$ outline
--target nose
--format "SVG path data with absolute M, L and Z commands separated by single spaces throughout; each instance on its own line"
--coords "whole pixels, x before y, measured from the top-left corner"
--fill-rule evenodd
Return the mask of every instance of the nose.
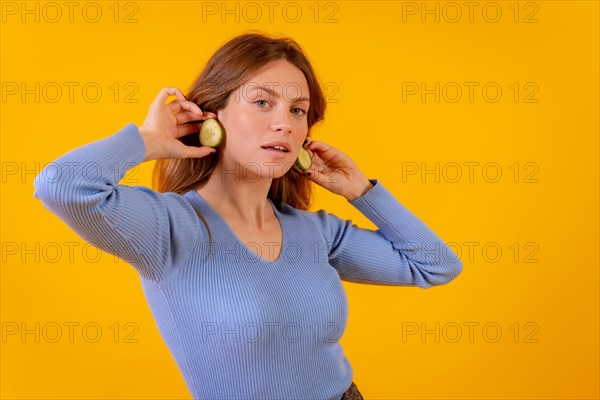
M 287 133 L 291 133 L 292 131 L 291 117 L 289 112 L 286 110 L 282 110 L 284 111 L 279 111 L 275 114 L 275 118 L 273 122 L 273 129 L 279 132 Z

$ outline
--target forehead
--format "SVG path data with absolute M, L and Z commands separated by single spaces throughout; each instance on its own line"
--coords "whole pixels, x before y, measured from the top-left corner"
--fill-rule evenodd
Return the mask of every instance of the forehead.
M 279 93 L 288 92 L 294 92 L 299 96 L 309 96 L 309 89 L 307 81 L 302 71 L 294 65 L 285 60 L 278 60 L 267 63 L 256 71 L 242 86 L 246 91 L 255 90 L 260 86 L 267 87 Z

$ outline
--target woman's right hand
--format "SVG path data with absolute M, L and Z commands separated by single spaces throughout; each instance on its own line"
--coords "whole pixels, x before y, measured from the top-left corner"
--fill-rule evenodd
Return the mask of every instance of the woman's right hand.
M 146 154 L 143 161 L 158 159 L 200 158 L 216 151 L 216 149 L 206 146 L 197 147 L 193 146 L 188 146 L 177 139 L 200 130 L 198 124 L 190 124 L 186 122 L 203 120 L 218 117 L 214 113 L 204 112 L 194 103 L 187 100 L 178 88 L 163 88 L 152 103 L 143 124 L 139 127 L 139 131 L 144 141 L 146 148 Z M 178 98 L 166 104 L 165 103 L 169 96 L 175 96 Z

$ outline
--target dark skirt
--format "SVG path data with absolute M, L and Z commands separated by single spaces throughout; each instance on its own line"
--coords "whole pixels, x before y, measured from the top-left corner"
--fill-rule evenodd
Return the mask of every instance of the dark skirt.
M 343 395 L 341 399 L 342 400 L 364 400 L 362 396 L 355 383 L 353 381 L 351 385 L 348 389 Z

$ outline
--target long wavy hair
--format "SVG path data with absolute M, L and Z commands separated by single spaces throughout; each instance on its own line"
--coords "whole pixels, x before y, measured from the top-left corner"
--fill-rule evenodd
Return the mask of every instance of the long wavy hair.
M 186 98 L 199 106 L 201 110 L 215 113 L 225 107 L 231 94 L 249 79 L 259 69 L 267 63 L 283 59 L 288 61 L 302 71 L 308 83 L 310 103 L 307 115 L 308 131 L 309 136 L 313 125 L 324 119 L 326 101 L 317 77 L 306 54 L 296 41 L 288 37 L 272 37 L 257 31 L 251 31 L 232 38 L 221 46 L 212 56 L 186 94 Z M 175 159 L 158 159 L 155 164 L 152 179 L 154 189 L 160 192 L 171 192 L 182 194 L 190 190 L 196 190 L 205 185 L 219 162 L 220 151 L 201 158 Z M 279 210 L 284 203 L 297 209 L 306 210 L 310 207 L 312 195 L 312 183 L 294 168 L 290 168 L 282 177 L 273 179 L 268 196 Z M 187 145 L 200 147 L 199 135 L 191 134 L 178 139 Z M 205 220 L 199 212 L 199 216 L 208 228 Z

